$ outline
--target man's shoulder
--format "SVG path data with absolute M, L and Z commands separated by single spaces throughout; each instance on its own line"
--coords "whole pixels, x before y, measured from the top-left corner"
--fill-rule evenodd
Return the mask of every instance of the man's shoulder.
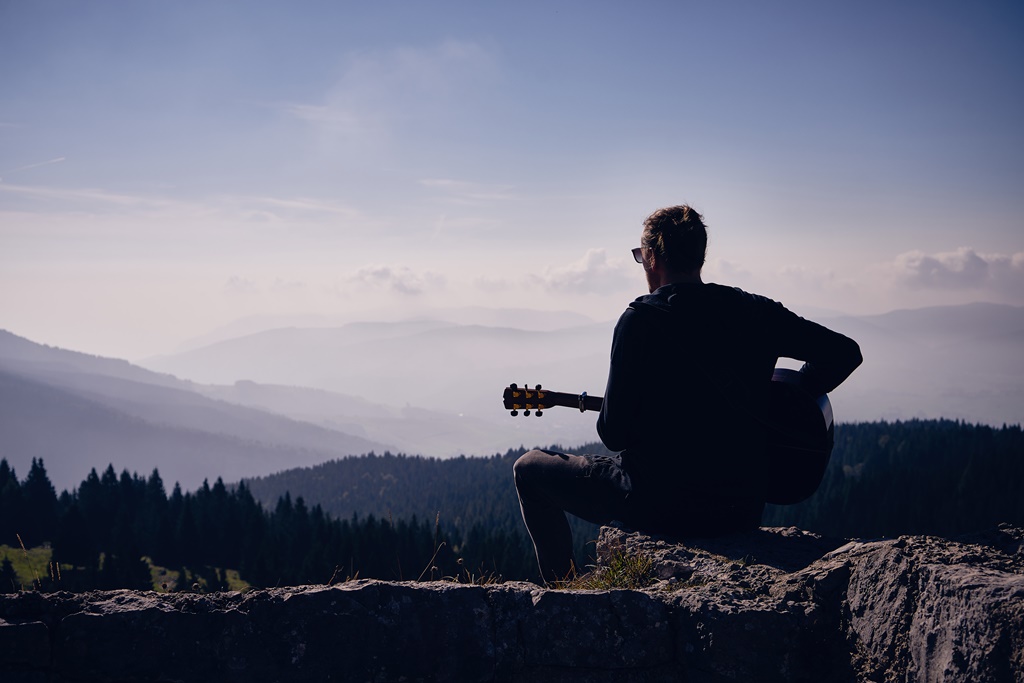
M 717 297 L 724 301 L 755 306 L 761 306 L 782 307 L 781 303 L 763 295 L 746 291 L 738 287 L 722 285 L 715 283 L 707 283 L 708 291 L 710 296 Z
M 765 296 L 748 292 L 738 287 L 727 286 L 709 282 L 709 283 L 664 286 L 652 293 L 638 297 L 630 303 L 627 312 L 632 311 L 684 312 L 699 308 L 708 307 L 712 309 L 731 308 L 764 308 L 777 310 L 784 309 L 782 304 Z

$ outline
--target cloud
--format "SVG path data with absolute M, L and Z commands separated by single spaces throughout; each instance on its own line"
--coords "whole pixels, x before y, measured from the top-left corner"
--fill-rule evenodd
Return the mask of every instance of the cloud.
M 60 163 L 66 161 L 66 157 L 59 157 L 53 159 L 21 166 L 8 171 L 5 173 L 13 173 L 50 165 Z
M 519 199 L 518 195 L 512 192 L 513 186 L 509 185 L 493 185 L 448 179 L 422 179 L 417 181 L 419 185 L 435 191 L 442 195 L 444 200 L 450 203 L 469 206 L 477 206 L 497 201 L 509 201 Z
M 299 197 L 290 199 L 267 197 L 251 197 L 248 201 L 265 204 L 274 207 L 321 213 L 337 214 L 355 218 L 360 213 L 351 207 L 340 203 L 308 198 Z
M 349 62 L 342 77 L 326 94 L 322 102 L 308 103 L 291 102 L 277 105 L 286 114 L 344 138 L 364 140 L 386 134 L 402 120 L 414 120 L 420 125 L 426 114 L 449 101 L 454 94 L 467 89 L 483 75 L 491 72 L 493 60 L 488 52 L 473 42 L 447 41 L 431 47 L 421 48 L 407 47 L 355 56 Z
M 128 195 L 95 188 L 56 188 L 37 186 L 15 185 L 0 182 L 0 191 L 60 201 L 83 201 L 94 202 L 111 205 L 136 207 L 143 206 L 160 209 L 180 205 L 182 203 L 159 198 L 136 195 Z
M 1024 299 L 1024 251 L 1011 255 L 1001 254 L 982 254 L 969 247 L 962 247 L 952 252 L 929 254 L 918 251 L 908 252 L 897 256 L 891 266 L 899 281 L 913 288 L 945 290 L 987 290 L 1001 294 Z
M 129 210 L 157 212 L 164 216 L 175 215 L 181 218 L 188 216 L 212 216 L 264 221 L 281 219 L 274 211 L 316 214 L 329 214 L 354 219 L 362 217 L 359 211 L 347 204 L 336 201 L 306 197 L 284 197 L 225 195 L 189 200 L 181 200 L 158 195 L 128 194 L 97 188 L 67 188 L 10 184 L 0 182 L 0 191 L 45 200 L 48 205 L 57 202 L 111 208 L 122 211 Z
M 389 291 L 404 295 L 414 296 L 422 294 L 429 288 L 437 288 L 445 286 L 445 278 L 441 275 L 430 272 L 418 273 L 405 266 L 395 267 L 383 265 L 368 265 L 358 269 L 349 277 L 349 281 L 366 288 Z
M 257 285 L 251 280 L 242 276 L 232 275 L 226 281 L 224 287 L 225 291 L 230 295 L 249 295 L 258 293 L 259 289 Z
M 531 275 L 532 282 L 544 288 L 560 292 L 584 294 L 609 294 L 637 284 L 637 279 L 640 266 L 631 262 L 609 260 L 605 248 L 592 248 L 587 251 L 581 259 L 566 266 L 547 268 L 542 275 Z M 636 269 L 629 268 L 635 264 Z
M 472 78 L 490 72 L 493 62 L 491 55 L 479 44 L 466 41 L 448 40 L 430 48 L 399 48 L 381 58 L 366 61 L 360 67 L 376 78 L 376 82 L 394 86 L 403 86 L 427 93 L 436 94 L 446 93 L 458 88 L 467 77 Z

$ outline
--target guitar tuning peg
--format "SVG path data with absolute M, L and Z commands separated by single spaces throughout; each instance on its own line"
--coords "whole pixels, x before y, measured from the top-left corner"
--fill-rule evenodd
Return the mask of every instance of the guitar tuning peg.
M 518 389 L 518 385 L 516 383 L 512 383 L 509 388 L 513 391 L 515 391 Z
M 535 414 L 537 417 L 541 417 L 543 413 L 541 410 L 537 410 L 536 412 L 535 410 Z
M 535 386 L 535 390 L 537 391 L 541 391 L 542 388 L 540 384 L 538 384 Z
M 514 417 L 518 416 L 518 410 L 512 410 L 510 414 Z
M 531 411 L 529 410 L 524 410 L 523 414 L 526 418 L 527 417 L 529 416 Z

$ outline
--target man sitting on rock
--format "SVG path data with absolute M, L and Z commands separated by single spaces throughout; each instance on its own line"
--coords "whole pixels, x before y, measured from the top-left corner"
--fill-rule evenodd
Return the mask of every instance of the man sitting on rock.
M 645 220 L 639 247 L 632 250 L 635 260 L 643 265 L 650 293 L 635 300 L 621 316 L 614 331 L 607 388 L 596 428 L 604 444 L 619 456 L 573 455 L 533 449 L 514 464 L 514 475 L 524 520 L 533 541 L 543 581 L 562 581 L 576 573 L 567 512 L 601 525 L 617 519 L 638 530 L 682 536 L 712 536 L 758 528 L 766 499 L 759 485 L 764 478 L 766 429 L 750 416 L 757 411 L 757 399 L 764 396 L 780 356 L 804 361 L 801 383 L 813 396 L 829 392 L 845 380 L 862 361 L 859 345 L 849 338 L 796 315 L 777 302 L 736 289 L 702 281 L 701 272 L 706 256 L 707 234 L 702 215 L 686 204 L 658 210 Z

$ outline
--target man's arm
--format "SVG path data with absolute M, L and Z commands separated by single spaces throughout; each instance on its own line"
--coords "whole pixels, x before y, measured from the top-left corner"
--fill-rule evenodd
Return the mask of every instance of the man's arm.
M 645 355 L 642 351 L 642 329 L 636 311 L 627 308 L 616 325 L 612 340 L 609 374 L 603 403 L 597 422 L 597 431 L 604 445 L 612 451 L 622 451 L 635 442 L 633 432 L 642 422 L 639 418 L 638 412 L 642 402 L 640 383 L 644 370 L 639 363 Z
M 830 392 L 840 385 L 862 363 L 863 359 L 859 345 L 852 339 L 818 324 L 800 317 L 779 305 L 782 312 L 779 317 L 779 355 L 805 361 L 800 371 L 803 375 L 802 381 L 805 388 L 813 394 L 818 395 Z

